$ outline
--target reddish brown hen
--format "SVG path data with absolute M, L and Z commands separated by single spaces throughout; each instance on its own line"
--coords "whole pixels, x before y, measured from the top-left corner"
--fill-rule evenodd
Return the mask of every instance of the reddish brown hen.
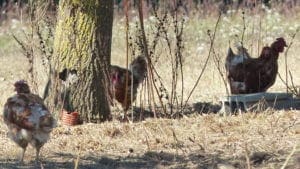
M 16 94 L 8 99 L 4 106 L 4 116 L 3 114 L 5 124 L 8 126 L 8 135 L 16 144 L 22 148 L 22 152 L 20 162 L 22 162 L 28 144 L 31 144 L 36 150 L 36 163 L 39 159 L 39 153 L 42 146 L 46 143 L 49 138 L 50 133 L 55 126 L 56 122 L 44 104 L 42 99 L 37 95 L 31 93 L 28 85 L 25 80 L 21 80 L 14 83 Z
M 112 87 L 112 94 L 113 98 L 117 100 L 122 106 L 125 112 L 128 110 L 131 104 L 131 101 L 133 101 L 136 99 L 137 91 L 139 85 L 144 79 L 146 75 L 147 69 L 147 65 L 145 57 L 141 56 L 139 56 L 135 59 L 134 59 L 130 65 L 130 70 L 125 69 L 118 66 L 112 65 L 110 71 L 110 75 Z M 128 74 L 127 88 L 127 92 L 126 89 L 126 74 Z M 132 95 L 132 100 L 131 97 L 131 93 Z
M 264 92 L 274 84 L 276 79 L 278 68 L 278 64 L 277 60 L 278 60 L 279 53 L 282 53 L 287 45 L 284 38 L 277 38 L 275 42 L 272 43 L 270 47 L 269 46 L 265 46 L 262 51 L 258 58 L 251 58 L 248 53 L 246 56 L 238 54 L 236 56 L 232 51 L 230 47 L 228 53 L 226 60 L 226 64 L 225 65 L 230 86 L 232 94 L 246 94 L 251 93 Z

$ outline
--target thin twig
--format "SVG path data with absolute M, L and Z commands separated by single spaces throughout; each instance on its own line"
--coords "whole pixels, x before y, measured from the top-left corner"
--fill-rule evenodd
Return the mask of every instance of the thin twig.
M 185 102 L 184 108 L 182 109 L 185 109 L 190 98 L 198 84 L 207 66 L 209 59 L 210 58 L 214 43 L 216 35 L 217 30 L 221 17 L 221 12 L 218 17 L 217 22 L 216 22 L 212 38 L 212 41 L 210 43 L 210 47 L 208 55 L 204 64 L 204 66 L 201 71 L 200 74 L 197 79 L 196 82 L 193 87 L 191 91 L 188 96 L 187 100 Z
M 213 59 L 215 64 L 220 76 L 221 76 L 222 81 L 226 90 L 226 94 L 229 95 L 229 89 L 228 89 L 226 80 L 225 76 L 222 71 L 220 63 L 221 61 L 220 56 L 217 55 L 214 49 L 213 50 Z M 211 37 L 210 35 L 210 38 L 212 41 Z
M 297 150 L 296 147 L 297 149 L 297 144 L 295 144 L 291 152 L 286 159 L 282 167 L 281 168 L 281 169 L 285 169 L 285 168 L 293 155 L 296 151 Z
M 129 47 L 128 42 L 129 26 L 128 9 L 128 0 L 126 0 L 124 1 L 125 5 L 124 4 L 125 8 L 125 12 L 126 20 L 125 24 L 126 32 L 126 70 L 127 70 L 128 70 L 128 55 L 129 49 L 128 51 Z M 123 104 L 127 106 L 125 107 L 129 106 L 126 104 L 128 104 L 127 99 L 128 99 L 130 98 L 127 98 L 128 92 L 128 81 L 129 81 L 128 77 L 129 79 L 128 75 L 129 77 L 128 71 L 127 71 L 126 71 L 125 88 L 125 97 L 123 103 Z M 131 96 L 130 100 L 131 98 L 131 104 L 133 100 L 132 94 L 133 96 L 133 91 L 132 89 L 133 85 L 131 85 Z M 128 118 L 126 117 L 127 115 L 127 110 L 125 110 L 124 118 Z M 131 105 L 132 107 L 132 104 Z M 133 118 L 133 115 L 132 116 Z
M 242 36 L 241 39 L 241 44 L 243 49 L 244 47 L 244 38 L 246 29 L 246 25 L 245 21 L 246 23 L 245 18 L 245 13 L 246 12 L 242 11 L 243 26 Z
M 295 91 L 294 92 L 293 87 L 295 89 L 296 87 L 294 86 L 294 82 L 292 81 L 292 88 L 290 86 L 289 88 L 288 79 L 288 71 L 289 73 L 287 62 L 287 58 L 288 52 L 291 47 L 293 44 L 295 38 L 300 29 L 300 28 L 298 28 L 295 33 L 290 37 L 292 37 L 290 42 L 286 50 L 285 51 L 285 75 L 286 77 L 285 82 L 283 79 L 280 73 L 278 71 L 278 75 L 282 82 L 285 84 L 286 88 L 286 91 L 288 94 L 289 90 L 293 92 L 293 94 L 297 95 L 297 90 Z M 290 77 L 291 75 L 290 79 L 293 80 L 292 76 L 290 72 Z
M 143 5 L 143 0 L 139 0 L 139 17 L 142 34 L 142 36 L 144 51 L 144 55 L 146 56 L 149 70 L 148 77 L 151 82 L 152 85 L 150 86 L 148 86 L 151 90 L 153 94 L 153 88 L 151 86 L 153 85 L 154 88 L 158 96 L 159 94 L 159 92 L 155 83 L 153 72 L 153 70 L 150 56 L 149 55 L 147 42 L 145 32 L 143 18 L 143 13 L 142 9 Z M 159 98 L 160 104 L 163 105 L 161 98 Z M 155 102 L 154 97 L 152 97 L 154 105 L 155 107 Z M 164 112 L 166 112 L 165 108 L 162 106 L 164 110 Z M 154 113 L 155 115 L 156 117 L 156 113 Z
M 289 86 L 288 81 L 288 59 L 287 61 L 288 52 L 292 45 L 295 37 L 299 30 L 299 28 L 298 28 L 295 33 L 291 36 L 291 40 L 287 48 L 287 50 L 286 48 L 284 55 L 285 53 L 285 68 L 286 84 L 285 82 L 286 86 L 286 92 L 287 94 L 289 90 L 287 89 L 289 89 L 288 86 Z
M 292 90 L 293 88 L 292 93 L 293 93 L 297 96 L 299 96 L 300 93 L 298 93 L 296 85 L 294 83 L 293 77 L 291 71 L 289 71 L 290 78 L 292 87 Z

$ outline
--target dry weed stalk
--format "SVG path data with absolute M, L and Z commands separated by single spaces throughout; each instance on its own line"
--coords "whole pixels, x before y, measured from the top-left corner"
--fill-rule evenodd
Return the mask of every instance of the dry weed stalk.
M 154 33 L 154 37 L 152 43 L 151 42 L 148 49 L 149 59 L 148 74 L 149 76 L 147 80 L 147 86 L 154 87 L 149 89 L 150 93 L 148 95 L 152 98 L 149 100 L 153 100 L 155 94 L 158 98 L 164 114 L 172 118 L 179 116 L 183 113 L 183 98 L 184 90 L 183 57 L 183 51 L 184 47 L 183 38 L 183 32 L 185 19 L 184 18 L 180 11 L 182 4 L 178 1 L 173 1 L 174 9 L 169 13 L 165 11 L 161 17 L 158 14 L 158 10 L 154 8 L 154 15 L 158 23 L 155 26 L 156 29 Z M 163 81 L 159 73 L 156 69 L 153 63 L 157 62 L 159 58 L 159 54 L 156 53 L 157 45 L 161 42 L 165 42 L 166 47 L 167 51 L 167 55 L 171 65 L 171 87 L 170 91 L 167 90 Z M 181 89 L 178 88 L 178 83 L 181 83 Z M 169 30 L 170 27 L 174 29 L 171 33 Z M 142 40 L 144 34 L 142 29 Z M 151 102 L 155 105 L 154 101 Z M 143 42 L 142 44 L 147 44 Z M 180 95 L 178 92 L 179 89 Z M 163 102 L 166 100 L 166 103 Z M 175 37 L 173 40 L 173 36 Z M 179 80 L 181 77 L 181 81 Z
M 29 81 L 31 82 L 34 93 L 38 93 L 39 89 L 38 85 L 40 81 L 39 77 L 45 74 L 47 79 L 46 84 L 44 90 L 41 97 L 45 100 L 50 94 L 49 92 L 52 81 L 52 74 L 56 78 L 58 78 L 58 74 L 54 72 L 53 67 L 51 63 L 53 52 L 53 44 L 54 34 L 53 32 L 56 20 L 52 18 L 52 14 L 51 7 L 53 6 L 52 1 L 48 0 L 45 1 L 39 0 L 37 1 L 29 1 L 30 5 L 29 6 L 29 31 L 23 31 L 24 38 L 20 37 L 17 37 L 17 35 L 12 35 L 13 37 L 20 46 L 29 64 L 29 70 L 28 68 L 29 77 Z M 58 84 L 54 84 L 55 91 L 53 94 L 57 96 L 60 91 L 58 89 Z M 48 105 L 53 113 L 57 107 L 57 105 Z M 42 61 L 41 62 L 41 66 L 38 65 L 38 60 Z M 64 102 L 63 100 L 59 100 L 60 102 Z M 51 104 L 48 101 L 47 104 Z
M 297 88 L 295 84 L 294 85 L 293 77 L 291 72 L 288 68 L 288 62 L 287 58 L 289 50 L 293 44 L 294 42 L 294 40 L 297 34 L 300 30 L 300 28 L 299 26 L 295 33 L 291 35 L 291 40 L 289 44 L 288 45 L 287 50 L 286 48 L 284 55 L 285 53 L 285 81 L 279 72 L 278 71 L 278 75 L 281 80 L 285 85 L 286 87 L 286 91 L 287 93 L 291 92 L 294 95 L 298 97 L 300 96 L 300 87 L 298 90 Z M 293 86 L 289 86 L 289 82 L 288 79 L 290 76 L 291 84 Z
M 245 153 L 246 163 L 247 165 L 247 169 L 251 169 L 250 157 L 249 156 L 250 152 L 248 148 L 248 144 L 246 143 L 245 143 L 245 148 L 244 146 Z
M 141 0 L 139 0 L 139 9 L 138 7 L 139 14 L 139 18 L 141 31 L 142 35 L 143 53 L 146 56 L 147 60 L 147 65 L 148 75 L 146 79 L 147 81 L 146 80 L 148 87 L 149 94 L 150 104 L 152 100 L 152 102 L 154 107 L 152 108 L 154 111 L 154 115 L 156 118 L 156 104 L 154 96 L 154 89 L 158 95 L 158 90 L 157 86 L 156 86 L 154 78 L 153 67 L 151 59 L 149 54 L 147 40 L 144 27 L 143 14 L 143 1 Z M 163 100 L 159 99 L 161 105 L 163 105 L 162 101 Z M 163 108 L 165 107 L 163 106 L 162 106 Z M 166 112 L 165 109 L 164 111 Z
M 161 106 L 165 115 L 169 114 L 171 118 L 176 113 L 174 110 L 174 105 L 178 107 L 175 108 L 182 110 L 183 98 L 181 98 L 181 101 L 178 101 L 177 86 L 179 77 L 178 73 L 179 71 L 182 78 L 181 83 L 182 84 L 181 93 L 183 95 L 184 82 L 183 75 L 183 62 L 182 55 L 183 43 L 182 39 L 183 33 L 183 26 L 184 20 L 179 21 L 178 11 L 179 9 L 179 3 L 173 2 L 177 3 L 172 16 L 174 26 L 175 40 L 175 49 L 176 51 L 173 55 L 173 48 L 171 40 L 169 39 L 168 26 L 166 22 L 168 18 L 168 14 L 166 13 L 160 18 L 156 9 L 154 11 L 154 15 L 159 23 L 156 26 L 156 30 L 152 44 L 149 49 L 148 46 L 144 28 L 142 10 L 142 2 L 140 2 L 139 9 L 140 26 L 141 28 L 142 49 L 147 57 L 148 63 L 148 75 L 146 83 L 147 87 L 148 95 L 150 102 L 149 106 L 155 106 L 151 109 L 155 110 L 156 108 L 155 95 L 157 95 Z M 161 35 L 165 41 L 168 48 L 171 63 L 172 73 L 172 81 L 170 94 L 166 89 L 161 78 L 154 65 L 158 58 L 154 58 L 155 51 Z M 163 97 L 167 99 L 168 101 L 166 105 L 162 101 Z M 170 108 L 170 113 L 167 112 L 166 106 L 171 107 Z M 158 79 L 160 86 L 159 88 L 156 83 Z
M 124 1 L 125 11 L 125 19 L 126 17 L 125 26 L 126 42 L 126 70 L 128 70 L 128 62 L 129 56 L 128 58 L 129 48 L 129 24 L 128 7 L 128 0 L 126 0 Z M 125 88 L 125 97 L 126 95 L 127 97 L 128 88 L 127 90 L 128 86 L 128 77 L 129 79 L 128 75 L 128 71 L 126 71 Z M 131 96 L 130 100 L 131 98 L 131 103 L 133 103 L 133 85 L 131 85 Z M 127 101 L 128 98 L 126 97 L 125 98 L 123 102 L 124 105 L 126 105 Z M 132 76 L 131 78 L 132 80 L 131 79 L 131 84 L 133 84 L 133 74 L 130 75 Z M 132 122 L 133 120 L 133 108 L 132 110 Z M 126 112 L 124 116 L 125 118 L 126 114 Z M 132 107 L 132 104 L 131 105 Z
M 177 1 L 173 1 L 174 10 L 171 12 L 171 16 L 174 29 L 174 32 L 175 40 L 173 44 L 168 31 L 168 28 L 171 25 L 167 25 L 168 14 L 166 12 L 162 18 L 158 17 L 157 11 L 153 12 L 157 20 L 158 20 L 157 31 L 153 42 L 152 51 L 155 51 L 155 48 L 161 34 L 166 43 L 168 51 L 168 55 L 170 60 L 171 66 L 171 89 L 169 93 L 164 85 L 160 76 L 156 70 L 154 70 L 160 84 L 159 88 L 160 92 L 159 98 L 165 98 L 167 101 L 167 105 L 170 109 L 170 112 L 168 112 L 169 117 L 174 117 L 174 115 L 178 115 L 178 113 L 182 113 L 183 101 L 184 86 L 183 65 L 183 55 L 182 53 L 184 48 L 183 41 L 183 31 L 184 19 L 179 16 L 181 4 Z M 181 99 L 179 101 L 178 99 L 180 96 L 177 94 L 178 78 L 181 77 Z M 175 49 L 175 53 L 171 52 Z M 180 76 L 179 75 L 180 72 Z
M 74 159 L 74 169 L 78 169 L 79 167 L 80 155 L 82 151 L 82 147 L 84 146 L 80 145 L 79 148 L 79 150 L 77 156 L 75 161 Z
M 174 130 L 173 128 L 172 130 L 172 136 L 174 140 L 175 143 L 174 144 L 175 150 L 176 148 L 176 152 L 178 155 L 178 149 L 179 149 L 184 153 L 186 153 L 186 150 L 183 149 L 183 147 L 182 143 L 183 145 L 182 141 L 180 141 L 176 135 L 175 131 Z
M 243 24 L 243 28 L 241 40 L 241 47 L 244 48 L 244 38 L 246 30 L 246 26 L 245 15 L 245 11 L 242 11 L 242 16 Z
M 191 96 L 199 83 L 202 76 L 207 66 L 209 59 L 210 59 L 213 48 L 216 35 L 218 26 L 220 22 L 221 18 L 221 13 L 220 13 L 216 22 L 212 36 L 212 41 L 211 39 L 210 45 L 209 52 L 204 64 L 204 66 L 203 66 L 199 75 L 194 85 L 187 98 L 185 102 L 184 108 L 182 109 L 185 109 Z M 210 34 L 210 30 L 208 30 L 208 34 Z
M 183 58 L 182 51 L 184 47 L 183 44 L 183 31 L 184 19 L 182 19 L 180 23 L 178 19 L 179 8 L 180 6 L 179 2 L 178 2 L 174 0 L 175 6 L 175 10 L 173 15 L 174 29 L 175 37 L 176 37 L 175 41 L 176 45 L 175 52 L 175 58 L 173 59 L 175 63 L 171 65 L 175 66 L 173 67 L 172 68 L 172 87 L 171 96 L 170 100 L 171 110 L 170 114 L 173 116 L 174 114 L 173 110 L 173 106 L 176 100 L 177 109 L 179 109 L 181 114 L 183 110 L 183 102 L 184 84 L 183 65 Z M 180 105 L 178 102 L 177 88 L 178 78 L 178 71 L 180 71 L 181 81 L 181 94 Z
M 52 29 L 54 28 L 54 24 L 51 20 L 47 15 L 48 10 L 51 3 L 50 1 L 29 1 L 29 11 L 30 31 L 27 32 L 23 31 L 23 36 L 24 34 L 25 39 L 18 38 L 16 35 L 12 35 L 16 42 L 22 47 L 23 53 L 26 57 L 28 61 L 29 65 L 28 71 L 30 80 L 32 84 L 33 91 L 38 93 L 38 81 L 37 74 L 39 70 L 37 69 L 35 61 L 40 57 L 44 68 L 43 72 L 44 71 L 48 73 L 46 74 L 50 74 L 50 70 L 47 71 L 47 67 L 51 69 L 50 61 L 53 51 L 51 44 L 53 40 L 53 33 Z M 43 94 L 45 96 L 47 91 L 45 90 Z
M 144 131 L 146 142 L 148 150 L 149 151 L 151 151 L 151 148 L 149 140 L 149 134 L 145 126 L 143 125 L 142 127 Z
M 212 47 L 213 59 L 213 60 L 215 64 L 219 74 L 221 77 L 223 83 L 226 90 L 226 94 L 229 95 L 229 91 L 226 79 L 226 73 L 225 74 L 222 72 L 226 72 L 224 71 L 224 65 L 223 67 L 224 63 L 220 60 L 222 60 L 219 54 L 216 53 L 214 46 Z M 208 35 L 210 39 L 211 42 L 213 39 L 212 35 L 209 33 Z
M 288 156 L 287 157 L 283 165 L 282 165 L 281 169 L 285 169 L 288 164 L 288 163 L 290 160 L 292 156 L 293 156 L 297 149 L 297 144 L 295 144 L 292 150 Z

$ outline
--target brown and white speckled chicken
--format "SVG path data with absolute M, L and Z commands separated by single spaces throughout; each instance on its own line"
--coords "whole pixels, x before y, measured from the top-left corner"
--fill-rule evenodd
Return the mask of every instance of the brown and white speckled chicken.
M 4 112 L 3 116 L 5 124 L 8 126 L 8 135 L 16 144 L 22 148 L 22 152 L 20 162 L 22 162 L 24 157 L 25 151 L 29 143 L 36 149 L 36 163 L 39 159 L 39 153 L 42 146 L 48 141 L 50 133 L 55 126 L 56 122 L 47 108 L 44 104 L 42 99 L 37 95 L 31 93 L 28 85 L 25 80 L 21 80 L 14 83 L 16 94 L 8 99 L 4 106 Z
M 112 91 L 112 97 L 118 101 L 122 106 L 122 107 L 126 112 L 128 110 L 131 104 L 131 101 L 133 101 L 136 99 L 137 91 L 139 85 L 144 79 L 146 75 L 147 71 L 147 65 L 146 58 L 142 56 L 138 56 L 138 57 L 134 59 L 130 65 L 130 66 L 129 70 L 113 65 L 110 68 L 110 76 L 112 88 L 111 93 Z M 126 86 L 126 74 L 128 74 L 127 85 L 127 88 Z M 132 94 L 132 98 L 134 99 L 131 99 L 131 93 Z

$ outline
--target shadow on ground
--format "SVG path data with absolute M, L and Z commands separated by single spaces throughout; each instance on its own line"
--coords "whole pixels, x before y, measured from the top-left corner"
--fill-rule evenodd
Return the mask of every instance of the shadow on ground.
M 78 169 L 114 169 L 112 168 L 121 169 L 131 169 L 150 168 L 148 169 L 157 168 L 165 168 L 180 169 L 189 168 L 210 169 L 219 168 L 218 165 L 227 165 L 238 168 L 245 168 L 246 164 L 244 159 L 227 159 L 221 158 L 221 154 L 214 154 L 194 153 L 183 155 L 172 154 L 172 153 L 149 151 L 140 156 L 128 154 L 128 156 L 124 157 L 107 155 L 99 156 L 95 155 L 91 155 L 80 157 L 78 165 Z M 41 164 L 35 165 L 34 161 L 26 162 L 23 164 L 19 164 L 14 160 L 1 158 L 0 163 L 1 169 L 33 169 L 37 168 L 50 169 L 67 169 L 74 168 L 77 157 L 76 155 L 60 153 L 55 153 L 57 154 L 50 155 L 46 158 L 43 159 Z
M 127 113 L 128 118 L 132 121 L 133 118 L 133 122 L 137 122 L 142 121 L 148 118 L 156 118 L 154 117 L 161 118 L 177 119 L 186 116 L 196 114 L 206 114 L 213 113 L 213 114 L 217 113 L 221 109 L 221 105 L 219 104 L 214 104 L 210 102 L 199 102 L 189 105 L 185 106 L 183 109 L 181 109 L 175 106 L 173 107 L 168 107 L 164 109 L 160 107 L 156 107 L 155 110 L 150 108 L 133 107 L 133 111 L 129 110 Z M 116 110 L 112 113 L 116 115 L 113 118 L 121 120 L 124 116 L 124 112 L 121 110 Z

